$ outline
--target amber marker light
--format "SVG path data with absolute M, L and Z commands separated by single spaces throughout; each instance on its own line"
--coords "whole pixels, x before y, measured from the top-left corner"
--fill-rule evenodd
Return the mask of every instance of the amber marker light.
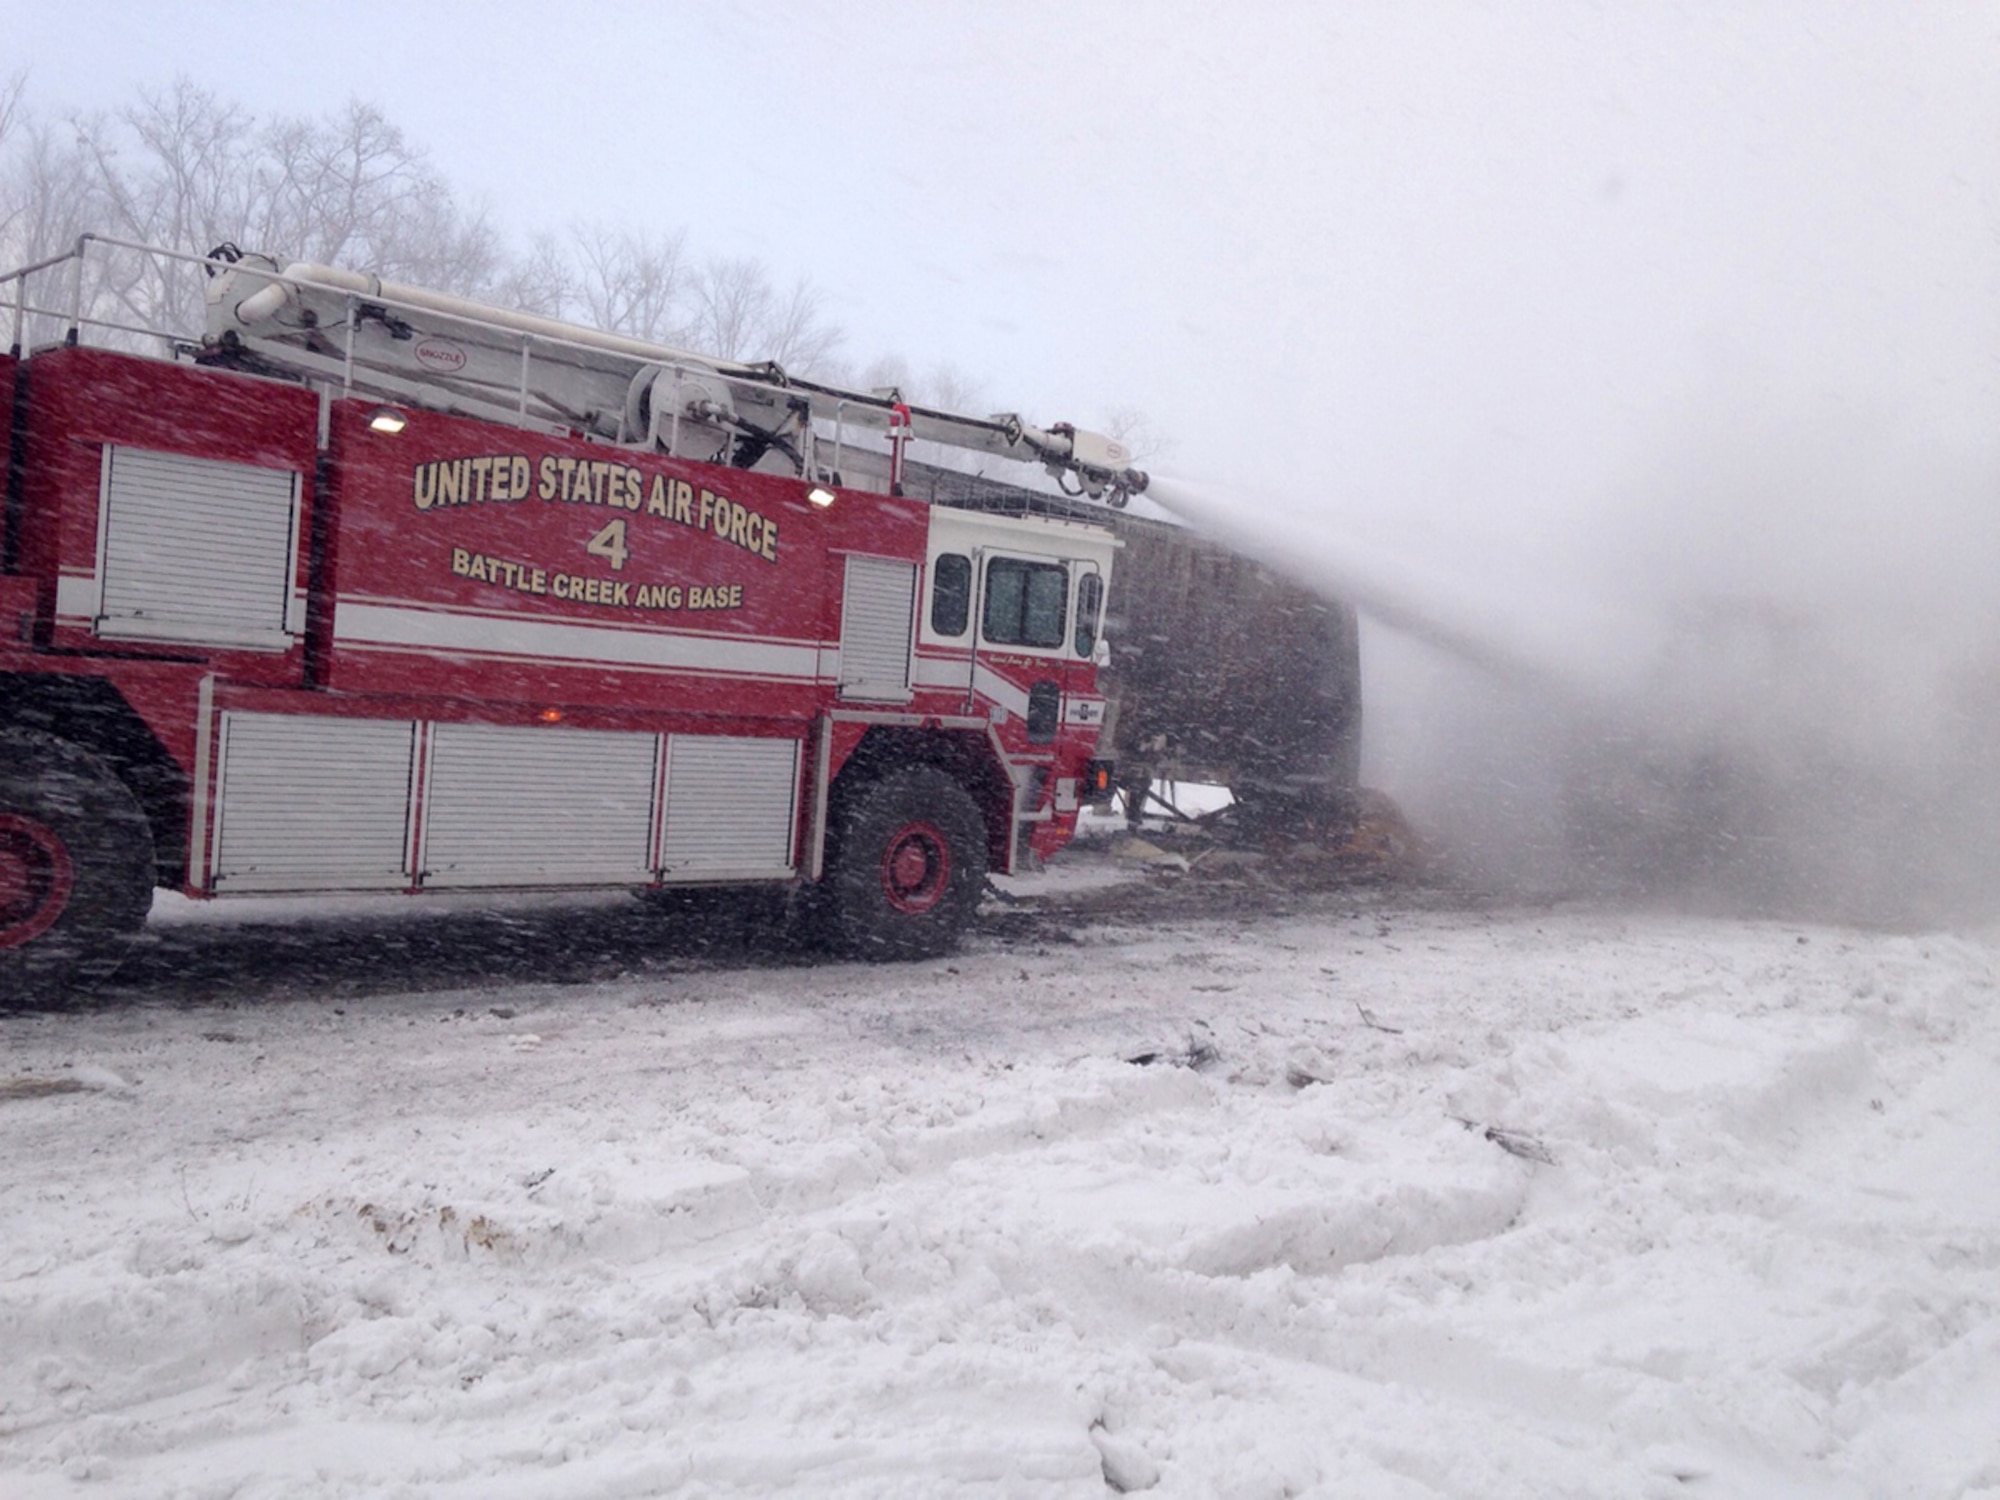
M 539 722 L 546 724 L 552 724 L 561 722 L 564 716 L 561 710 L 550 706 L 539 711 L 537 715 Z

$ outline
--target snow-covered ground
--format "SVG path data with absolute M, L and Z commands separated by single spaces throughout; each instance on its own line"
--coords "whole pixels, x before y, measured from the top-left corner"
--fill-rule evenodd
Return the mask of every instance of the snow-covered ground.
M 0 1495 L 183 1497 L 1091 1496 L 1122 1489 L 1181 1496 L 1859 1497 L 2000 1494 L 2000 931 L 1892 933 L 1561 905 L 1514 909 L 1366 886 L 1262 898 L 1196 872 L 1156 902 L 1104 900 L 1086 870 L 1056 888 L 1075 922 L 1007 907 L 954 960 L 881 969 L 648 939 L 631 903 L 565 911 L 326 915 L 305 929 L 163 917 L 132 978 L 95 1010 L 0 1017 Z

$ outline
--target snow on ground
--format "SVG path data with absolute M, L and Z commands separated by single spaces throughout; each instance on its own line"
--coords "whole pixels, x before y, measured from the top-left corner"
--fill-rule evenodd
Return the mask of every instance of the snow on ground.
M 321 916 L 310 930 L 165 920 L 129 981 L 91 1011 L 0 1018 L 0 1495 L 177 1497 L 814 1495 L 1759 1497 L 2000 1495 L 2000 1040 L 1993 933 L 1890 933 L 1565 906 L 1516 910 L 1367 888 L 1257 900 L 1074 903 L 1081 925 L 1034 917 L 1030 885 L 956 959 L 884 969 L 649 941 L 628 914 Z

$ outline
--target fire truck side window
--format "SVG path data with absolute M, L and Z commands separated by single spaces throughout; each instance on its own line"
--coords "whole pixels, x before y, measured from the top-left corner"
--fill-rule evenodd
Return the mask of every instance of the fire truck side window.
M 988 563 L 982 627 L 985 640 L 995 644 L 1053 648 L 1064 644 L 1068 585 L 1067 569 L 1061 565 L 1002 558 Z
M 972 570 L 969 557 L 959 554 L 944 554 L 936 558 L 933 567 L 931 622 L 932 631 L 939 636 L 954 637 L 964 634 L 969 622 Z
M 1099 610 L 1101 604 L 1103 588 L 1101 575 L 1093 572 L 1085 574 L 1079 582 L 1074 647 L 1077 657 L 1089 658 L 1095 650 Z

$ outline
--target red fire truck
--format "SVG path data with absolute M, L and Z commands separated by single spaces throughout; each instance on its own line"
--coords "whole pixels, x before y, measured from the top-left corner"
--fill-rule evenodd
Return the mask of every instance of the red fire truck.
M 906 449 L 1038 462 L 1070 488 L 1117 501 L 1146 482 L 1115 442 L 1083 431 L 950 413 L 472 303 L 354 273 L 221 251 L 184 257 L 88 236 L 67 256 L 0 278 L 14 321 L 0 570 L 0 998 L 48 994 L 115 967 L 159 885 L 195 895 L 786 883 L 847 951 L 880 958 L 934 955 L 956 942 L 992 873 L 1059 849 L 1110 769 L 1093 758 L 1104 713 L 1099 629 L 1117 541 L 1088 518 L 957 509 L 902 494 Z M 91 316 L 92 257 L 146 255 L 202 268 L 208 321 L 202 338 L 133 353 L 133 331 Z M 55 317 L 56 340 L 24 352 L 22 332 Z

